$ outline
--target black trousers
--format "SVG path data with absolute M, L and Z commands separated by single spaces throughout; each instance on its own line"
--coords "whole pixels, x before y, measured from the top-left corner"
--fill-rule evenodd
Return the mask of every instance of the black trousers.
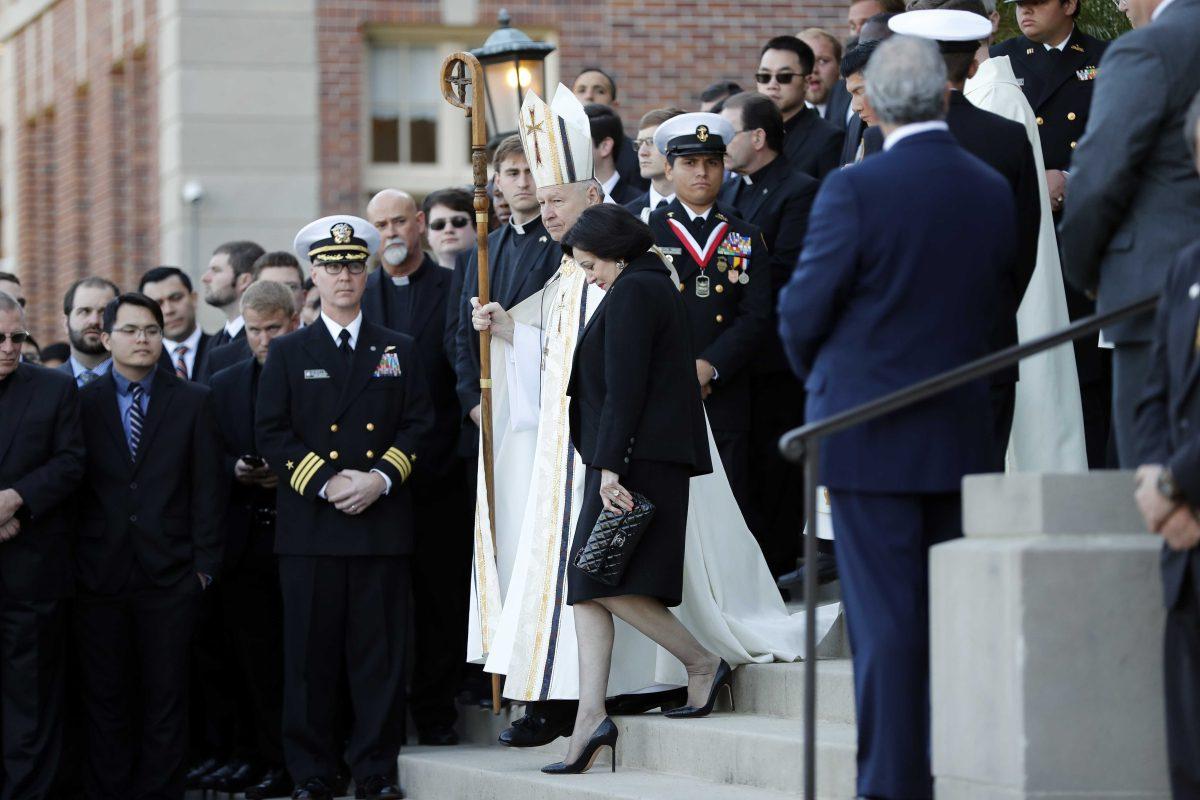
M 453 726 L 457 718 L 455 697 L 464 673 L 471 569 L 474 499 L 468 492 L 459 468 L 455 468 L 449 475 L 414 487 L 414 512 L 417 534 L 412 566 L 414 645 L 413 669 L 410 682 L 409 707 L 418 731 Z
M 1136 409 L 1142 398 L 1152 363 L 1152 344 L 1148 342 L 1119 343 L 1112 352 L 1112 424 L 1117 446 L 1119 466 L 1123 469 L 1136 469 L 1138 465 L 1135 425 Z
M 117 595 L 78 594 L 75 606 L 75 632 L 82 662 L 83 693 L 87 716 L 87 797 L 93 800 L 182 800 L 187 753 L 189 648 L 201 594 L 200 582 L 194 575 L 167 589 L 139 583 Z
M 789 372 L 760 372 L 751 376 L 751 417 L 749 475 L 754 509 L 747 521 L 762 550 L 772 574 L 778 576 L 794 570 L 800 551 L 800 536 L 804 526 L 803 466 L 785 460 L 779 452 L 779 440 L 786 432 L 804 423 L 805 395 L 803 387 Z
M 313 777 L 333 783 L 340 761 L 341 740 L 335 735 L 340 682 L 344 674 L 348 681 L 354 717 L 344 755 L 355 779 L 394 774 L 403 735 L 405 708 L 404 671 L 410 591 L 410 565 L 407 556 L 279 556 L 279 571 L 284 611 L 284 692 L 283 747 L 287 768 L 297 784 Z
M 61 755 L 65 656 L 65 615 L 62 600 L 26 601 L 0 596 L 0 754 L 3 760 L 3 773 L 0 777 L 0 800 L 39 800 L 49 796 Z
M 1164 683 L 1169 770 L 1173 797 L 1180 800 L 1200 797 L 1200 582 L 1195 578 L 1200 571 L 1200 553 L 1193 551 L 1190 556 L 1189 570 L 1176 605 L 1168 610 L 1164 633 Z
M 1014 418 L 1016 383 L 995 384 L 990 387 L 991 412 L 993 425 L 993 436 L 991 453 L 992 459 L 990 467 L 993 472 L 1005 472 L 1005 461 Z
M 238 715 L 247 732 L 238 738 L 248 740 L 249 749 L 237 753 L 248 761 L 279 768 L 284 764 L 282 746 L 283 680 L 283 606 L 275 556 L 254 554 L 247 556 L 223 581 L 221 598 L 223 618 L 227 621 L 236 669 L 236 680 L 246 701 Z M 252 535 L 272 535 L 264 531 Z
M 237 679 L 236 661 L 222 597 L 225 591 L 225 580 L 206 590 L 200 599 L 191 645 L 189 681 L 192 709 L 189 717 L 191 761 L 196 762 L 211 757 L 224 760 L 236 755 L 244 755 L 252 742 L 243 712 L 248 703 L 244 688 Z

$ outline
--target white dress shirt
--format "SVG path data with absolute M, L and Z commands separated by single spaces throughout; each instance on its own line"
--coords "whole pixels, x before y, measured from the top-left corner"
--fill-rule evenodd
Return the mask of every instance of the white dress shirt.
M 231 340 L 235 338 L 244 326 L 244 317 L 240 315 L 236 318 L 229 321 L 224 325 L 224 329 Z
M 164 338 L 163 344 L 169 356 L 173 369 L 177 363 L 178 357 L 175 350 L 182 345 L 187 346 L 187 351 L 183 356 L 187 371 L 188 380 L 194 378 L 194 368 L 197 351 L 202 332 L 200 327 L 196 326 L 191 334 L 184 340 L 178 342 Z
M 652 182 L 648 192 L 648 208 L 652 211 L 657 210 L 659 202 L 664 202 L 669 203 L 675 199 L 676 196 L 674 192 L 668 196 L 661 195 L 655 188 Z
M 897 143 L 910 136 L 937 130 L 948 131 L 948 126 L 942 119 L 923 122 L 906 124 L 896 129 L 885 138 L 883 145 L 884 151 L 890 150 Z
M 614 189 L 620 178 L 620 173 L 615 170 L 608 180 L 601 183 L 601 186 L 606 196 L 611 196 L 612 189 Z

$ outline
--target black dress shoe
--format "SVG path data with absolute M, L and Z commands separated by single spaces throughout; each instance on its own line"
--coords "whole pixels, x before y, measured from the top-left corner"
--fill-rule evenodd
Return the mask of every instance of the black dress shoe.
M 188 789 L 197 789 L 202 788 L 200 780 L 212 772 L 220 768 L 222 764 L 217 758 L 208 758 L 203 760 L 188 770 L 185 777 L 185 784 Z
M 262 769 L 246 761 L 231 762 L 232 771 L 219 780 L 218 790 L 232 794 L 242 792 L 246 789 L 258 783 L 262 774 Z
M 786 600 L 803 600 L 806 566 L 800 566 L 795 570 L 782 576 L 777 579 L 777 585 Z M 839 577 L 835 554 L 818 552 L 816 561 L 818 585 L 823 585 L 837 581 Z
M 398 784 L 382 776 L 372 776 L 356 782 L 356 800 L 400 800 L 404 799 L 404 794 Z
M 240 759 L 231 759 L 223 764 L 218 768 L 199 779 L 199 785 L 201 789 L 210 790 L 226 791 L 225 782 L 235 773 L 244 766 L 246 766 L 246 762 Z
M 721 689 L 724 688 L 728 690 L 731 710 L 735 710 L 732 689 L 732 667 L 722 658 L 715 673 L 705 704 L 701 706 L 685 706 L 665 712 L 664 716 L 675 719 L 707 717 L 712 712 Z
M 592 734 L 578 758 L 572 763 L 558 762 L 541 768 L 542 772 L 548 774 L 580 774 L 586 772 L 591 768 L 600 749 L 606 746 L 611 748 L 612 754 L 611 771 L 615 773 L 616 751 L 616 744 L 619 732 L 612 720 L 606 717 Z
M 459 744 L 460 739 L 456 731 L 451 726 L 438 726 L 419 731 L 418 738 L 419 744 L 423 746 L 451 746 Z
M 293 800 L 333 800 L 334 795 L 328 784 L 323 780 L 319 778 L 309 778 L 296 787 L 292 794 Z
M 562 736 L 570 736 L 573 731 L 573 719 L 562 720 L 549 718 L 544 716 L 527 713 L 518 719 L 508 728 L 501 732 L 498 738 L 501 744 L 510 747 L 535 747 L 547 744 Z
M 244 792 L 246 800 L 267 800 L 271 798 L 286 798 L 293 792 L 294 785 L 287 771 L 281 768 L 271 768 L 261 775 L 258 783 L 252 786 L 247 787 Z
M 686 704 L 687 696 L 687 690 L 684 686 L 680 688 L 658 692 L 617 696 L 606 701 L 606 711 L 611 716 L 643 714 L 655 709 L 669 710 Z

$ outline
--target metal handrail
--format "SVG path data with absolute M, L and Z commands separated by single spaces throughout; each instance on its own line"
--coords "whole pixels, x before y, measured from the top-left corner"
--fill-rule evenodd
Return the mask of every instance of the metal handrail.
M 1157 293 L 1108 312 L 1086 317 L 1060 330 L 1002 350 L 847 410 L 788 432 L 780 440 L 779 446 L 784 458 L 795 463 L 804 462 L 804 490 L 806 529 L 810 535 L 803 537 L 805 572 L 804 597 L 806 615 L 804 733 L 805 799 L 816 799 L 816 610 L 818 585 L 816 564 L 816 492 L 818 484 L 818 455 L 821 440 L 833 434 L 929 399 L 941 393 L 982 378 L 1013 365 L 1028 357 L 1094 333 L 1112 324 L 1153 310 L 1158 300 Z

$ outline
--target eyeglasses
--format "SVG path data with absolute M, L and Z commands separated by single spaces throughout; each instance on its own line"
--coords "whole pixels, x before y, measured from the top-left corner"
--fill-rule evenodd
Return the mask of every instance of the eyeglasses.
M 654 147 L 654 141 L 652 137 L 633 140 L 632 142 L 633 150 L 636 152 L 640 151 L 642 147 Z
M 329 274 L 333 276 L 340 275 L 343 269 L 347 270 L 350 274 L 355 275 L 362 274 L 366 269 L 366 262 L 361 262 L 341 263 L 322 263 L 320 266 Z
M 760 85 L 768 85 L 773 77 L 780 85 L 789 85 L 794 79 L 802 76 L 797 73 L 789 72 L 782 72 L 773 74 L 766 72 L 757 72 L 755 76 L 756 83 Z
M 127 325 L 113 330 L 114 333 L 118 333 L 132 339 L 136 339 L 144 337 L 149 340 L 161 337 L 163 332 L 162 328 L 157 325 L 151 325 L 142 327 Z
M 26 331 L 16 331 L 8 334 L 0 332 L 0 344 L 2 344 L 6 341 L 10 341 L 16 345 L 21 345 L 30 339 L 30 334 Z
M 455 216 L 450 218 L 440 218 L 429 223 L 429 228 L 434 231 L 441 231 L 446 228 L 448 224 L 452 225 L 455 229 L 461 229 L 467 226 L 470 221 L 468 216 Z

